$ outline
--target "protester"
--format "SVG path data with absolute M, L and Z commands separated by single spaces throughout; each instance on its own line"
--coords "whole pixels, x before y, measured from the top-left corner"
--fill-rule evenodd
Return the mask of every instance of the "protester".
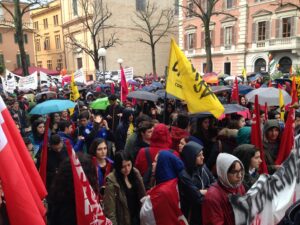
M 32 127 L 32 130 L 29 136 L 29 138 L 31 142 L 33 145 L 33 151 L 34 149 L 33 155 L 35 156 L 41 148 L 42 144 L 43 144 L 43 140 L 45 132 L 45 124 L 44 120 L 40 119 L 34 121 L 31 127 Z
M 239 195 L 245 195 L 245 190 L 242 184 L 244 176 L 244 169 L 243 165 L 239 159 L 232 155 L 225 153 L 220 153 L 217 159 L 216 167 L 217 167 L 218 182 L 213 184 L 208 190 L 205 196 L 203 203 L 202 211 L 203 219 L 202 218 L 203 225 L 214 225 L 218 224 L 229 225 L 235 225 L 233 209 L 230 204 L 228 197 L 230 194 Z
M 140 225 L 140 220 L 139 216 L 140 214 L 140 199 L 146 195 L 145 189 L 143 183 L 142 178 L 139 172 L 133 166 L 130 157 L 122 152 L 118 152 L 115 157 L 114 168 L 113 172 L 109 174 L 106 178 L 106 186 L 103 200 L 104 208 L 104 214 L 112 221 L 113 225 Z
M 115 132 L 120 120 L 122 116 L 123 107 L 121 107 L 117 101 L 117 97 L 114 95 L 110 95 L 108 99 L 110 104 L 107 108 L 105 114 L 106 114 L 106 118 L 108 122 L 109 127 L 112 131 L 113 133 Z
M 260 151 L 254 145 L 248 144 L 242 144 L 233 150 L 233 155 L 240 159 L 241 162 L 243 163 L 245 172 L 244 177 L 243 184 L 247 192 L 251 187 L 257 180 L 259 177 L 258 169 L 262 161 L 260 157 Z
M 60 120 L 60 114 L 58 113 L 51 113 L 50 116 L 50 123 L 49 127 L 51 131 L 51 134 L 56 134 L 58 131 L 58 127 Z
M 188 127 L 189 129 L 189 119 L 187 114 L 178 114 L 178 115 L 176 119 L 173 123 L 171 127 L 170 126 L 170 130 L 172 141 L 172 149 L 176 151 L 179 151 L 179 146 L 180 140 L 184 138 L 189 136 Z

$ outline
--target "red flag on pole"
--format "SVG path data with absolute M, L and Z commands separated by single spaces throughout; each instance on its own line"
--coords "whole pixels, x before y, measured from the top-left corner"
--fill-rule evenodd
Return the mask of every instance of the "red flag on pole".
M 298 96 L 296 84 L 295 76 L 293 76 L 292 85 L 292 105 L 296 103 L 298 103 Z
M 127 98 L 128 92 L 128 88 L 125 75 L 124 71 L 122 65 L 120 69 L 121 69 L 121 100 L 124 104 L 125 103 Z
M 262 141 L 262 138 L 260 124 L 260 107 L 258 101 L 258 97 L 256 94 L 255 99 L 254 108 L 252 122 L 251 131 L 251 143 L 257 147 L 260 151 L 260 155 L 262 162 L 260 166 L 260 173 L 264 173 L 268 174 L 268 171 L 267 166 L 265 161 L 264 152 Z
M 46 186 L 46 174 L 47 164 L 48 146 L 48 133 L 50 121 L 50 117 L 48 117 L 46 123 L 44 137 L 43 142 L 41 155 L 41 159 L 39 171 L 41 177 L 43 181 L 45 186 Z
M 45 223 L 44 218 L 46 210 L 41 200 L 45 197 L 47 193 L 44 185 L 40 177 L 32 159 L 14 122 L 6 106 L 1 97 L 0 98 L 0 146 L 0 176 L 2 187 L 4 192 L 9 220 L 11 225 L 24 225 L 31 224 L 44 225 Z
M 73 150 L 69 141 L 67 141 L 66 144 L 67 150 L 70 160 L 72 169 L 73 177 L 74 188 L 76 207 L 77 224 L 84 225 L 89 225 L 93 224 L 102 225 L 112 225 L 112 222 L 104 216 L 102 209 L 92 188 L 81 166 L 80 162 L 77 157 L 74 150 Z
M 239 97 L 238 82 L 237 77 L 235 77 L 235 80 L 232 88 L 231 101 L 232 102 L 239 103 Z
M 268 119 L 268 106 L 266 101 L 265 103 L 265 111 L 264 112 L 265 116 L 264 114 L 265 120 L 266 122 Z
M 111 90 L 111 94 L 115 94 L 115 92 L 114 83 L 112 83 L 110 84 Z

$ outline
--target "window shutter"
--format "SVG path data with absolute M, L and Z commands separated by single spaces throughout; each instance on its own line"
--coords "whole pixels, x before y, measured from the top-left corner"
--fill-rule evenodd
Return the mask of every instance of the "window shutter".
M 30 66 L 30 58 L 29 54 L 26 54 L 26 58 L 27 66 Z
M 224 46 L 224 29 L 222 26 L 221 30 L 220 39 L 220 45 L 223 46 Z
M 205 32 L 202 31 L 201 34 L 201 48 L 205 48 Z
M 24 41 L 27 45 L 28 41 L 28 37 L 27 34 L 24 34 Z
M 193 49 L 196 49 L 197 47 L 197 33 L 196 32 L 192 35 L 194 36 L 193 39 L 194 37 L 194 42 Z
M 0 43 L 2 43 L 3 42 L 2 37 L 2 33 L 0 33 Z
M 256 27 L 256 23 L 252 23 L 252 43 L 256 43 L 256 29 L 257 31 Z
M 265 33 L 266 40 L 269 40 L 270 38 L 270 21 L 266 21 L 266 31 L 265 29 L 266 35 Z
M 20 54 L 18 54 L 16 55 L 17 59 L 17 67 L 20 68 L 21 66 L 21 59 Z
M 235 35 L 235 28 L 236 27 L 232 26 L 232 45 L 235 45 L 237 40 L 237 37 Z
M 214 35 L 215 37 L 214 32 L 214 30 L 212 30 L 211 33 L 211 45 L 214 46 L 215 44 L 214 37 L 215 39 Z
M 188 42 L 187 34 L 184 34 L 184 49 L 187 50 L 188 49 L 188 45 L 187 40 Z
M 291 17 L 290 20 L 291 18 L 291 36 L 292 38 L 295 34 L 295 17 Z
M 276 25 L 275 23 L 276 29 L 275 27 L 276 31 L 276 38 L 279 38 L 280 36 L 280 19 L 276 19 Z

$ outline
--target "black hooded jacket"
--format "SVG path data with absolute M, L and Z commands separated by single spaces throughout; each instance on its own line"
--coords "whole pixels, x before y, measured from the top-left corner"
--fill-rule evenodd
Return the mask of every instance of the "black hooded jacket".
M 125 145 L 127 138 L 127 134 L 130 122 L 129 119 L 129 117 L 134 115 L 134 111 L 133 110 L 129 108 L 125 108 L 123 111 L 121 121 L 118 126 L 115 133 L 115 141 L 116 149 L 117 151 L 124 150 Z

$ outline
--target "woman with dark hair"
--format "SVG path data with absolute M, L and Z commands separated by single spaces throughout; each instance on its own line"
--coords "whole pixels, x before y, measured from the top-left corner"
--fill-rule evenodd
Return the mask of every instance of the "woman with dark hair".
M 104 214 L 112 221 L 113 225 L 140 225 L 139 213 L 140 215 L 140 199 L 144 197 L 146 193 L 145 188 L 143 184 L 142 178 L 137 169 L 133 168 L 131 159 L 129 155 L 122 152 L 118 152 L 115 156 L 114 171 L 106 177 L 106 186 L 103 203 L 104 205 Z
M 35 120 L 32 125 L 32 130 L 30 136 L 29 134 L 29 138 L 31 142 L 33 145 L 33 155 L 35 156 L 41 147 L 43 143 L 44 134 L 45 132 L 45 124 L 44 120 L 40 119 L 36 120 Z
M 89 153 L 96 158 L 97 164 L 98 183 L 99 187 L 100 193 L 102 196 L 104 194 L 105 184 L 105 179 L 109 173 L 111 173 L 113 169 L 113 161 L 109 158 L 107 156 L 107 150 L 108 152 L 107 144 L 105 140 L 105 139 L 100 138 L 96 138 L 92 143 L 89 149 Z
M 58 125 L 60 121 L 60 114 L 57 112 L 53 113 L 51 113 L 50 116 L 50 123 L 49 127 L 51 131 L 51 134 L 56 134 L 58 131 Z
M 48 225 L 77 225 L 75 197 L 74 187 L 73 182 L 73 175 L 69 157 L 62 162 L 59 168 L 58 172 L 52 184 L 48 197 L 48 212 L 47 216 L 48 220 Z M 86 176 L 88 180 L 96 195 L 98 194 L 97 176 L 95 168 L 91 158 L 89 155 L 79 153 L 78 158 L 80 162 Z

